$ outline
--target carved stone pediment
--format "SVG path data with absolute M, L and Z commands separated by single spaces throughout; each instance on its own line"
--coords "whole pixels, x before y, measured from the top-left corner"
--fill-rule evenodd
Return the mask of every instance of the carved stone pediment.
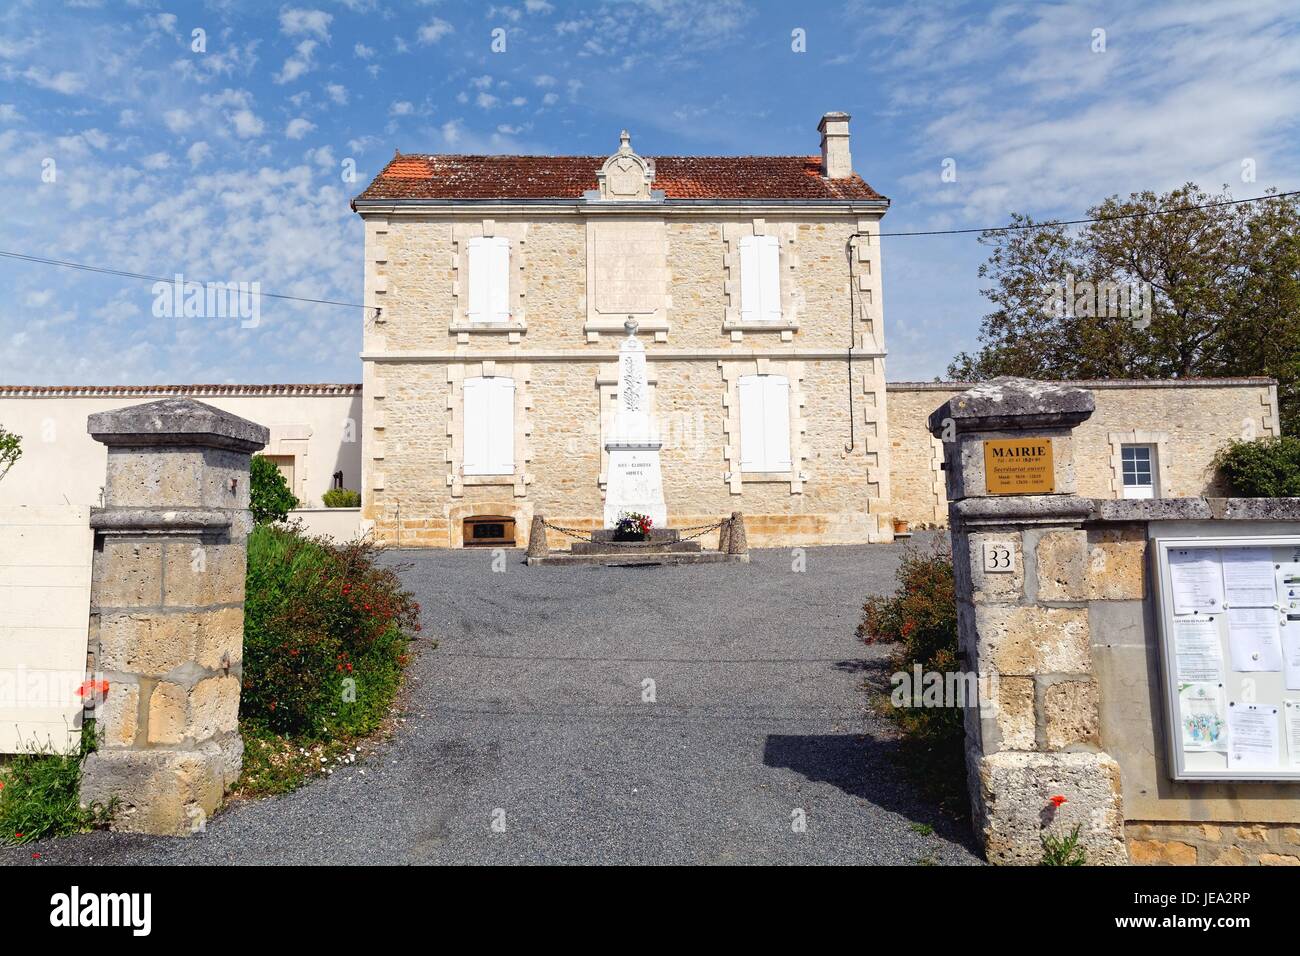
M 651 186 L 654 176 L 653 163 L 635 153 L 630 146 L 630 134 L 625 130 L 621 132 L 619 149 L 606 160 L 597 174 L 598 186 L 598 199 L 602 201 L 646 201 L 658 198 L 652 193 Z

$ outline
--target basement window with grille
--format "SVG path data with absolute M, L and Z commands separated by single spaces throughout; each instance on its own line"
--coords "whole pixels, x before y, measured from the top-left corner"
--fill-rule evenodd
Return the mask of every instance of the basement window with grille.
M 484 546 L 515 546 L 515 522 L 513 518 L 501 516 L 478 516 L 464 519 L 464 543 L 465 547 Z

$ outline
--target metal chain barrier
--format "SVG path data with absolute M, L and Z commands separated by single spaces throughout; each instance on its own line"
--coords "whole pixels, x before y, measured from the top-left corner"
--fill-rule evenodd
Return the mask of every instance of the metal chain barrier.
M 712 524 L 695 526 L 679 529 L 679 541 L 691 540 L 702 536 L 712 531 L 720 529 L 727 519 L 724 519 Z M 592 542 L 591 532 L 555 525 L 543 519 L 543 525 L 548 529 L 583 542 Z M 608 541 L 601 543 L 619 547 L 643 547 L 650 542 L 642 541 L 632 541 L 626 542 Z

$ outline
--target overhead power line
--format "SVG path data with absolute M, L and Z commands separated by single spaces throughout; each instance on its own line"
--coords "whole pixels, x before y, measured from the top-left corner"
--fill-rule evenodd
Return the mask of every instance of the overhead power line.
M 1035 223 L 1008 224 L 1004 226 L 925 231 L 882 232 L 875 234 L 881 237 L 896 237 L 953 235 L 1031 230 L 1064 226 L 1106 222 L 1190 212 L 1204 209 L 1273 200 L 1300 194 L 1300 189 L 1244 199 L 1225 200 L 1201 204 L 1144 211 L 1119 215 L 1071 220 L 1052 220 Z
M 63 260 L 46 258 L 4 250 L 0 250 L 0 257 L 3 257 L 95 273 L 170 284 L 175 281 L 175 277 L 161 277 Z M 316 304 L 330 305 L 379 311 L 379 307 L 328 299 L 299 296 L 278 293 L 259 291 L 258 295 L 272 298 Z
M 1300 195 L 1300 189 L 1244 199 L 1224 200 L 1202 204 L 1143 211 L 1112 216 L 1027 223 L 1016 223 L 999 226 L 943 230 L 880 232 L 875 236 L 892 238 L 976 234 L 1033 230 L 1186 213 L 1205 209 L 1273 200 Z M 70 269 L 153 282 L 173 283 L 174 277 L 163 277 L 4 250 L 0 250 L 0 257 Z M 260 296 L 291 301 L 380 311 L 380 307 L 323 298 L 317 298 L 270 292 L 259 292 Z

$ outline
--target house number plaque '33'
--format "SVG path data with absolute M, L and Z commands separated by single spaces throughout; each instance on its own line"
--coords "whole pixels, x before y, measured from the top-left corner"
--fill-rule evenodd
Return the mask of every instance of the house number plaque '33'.
M 1008 573 L 1014 571 L 1014 545 L 1008 541 L 988 541 L 983 543 L 983 568 L 986 573 Z

